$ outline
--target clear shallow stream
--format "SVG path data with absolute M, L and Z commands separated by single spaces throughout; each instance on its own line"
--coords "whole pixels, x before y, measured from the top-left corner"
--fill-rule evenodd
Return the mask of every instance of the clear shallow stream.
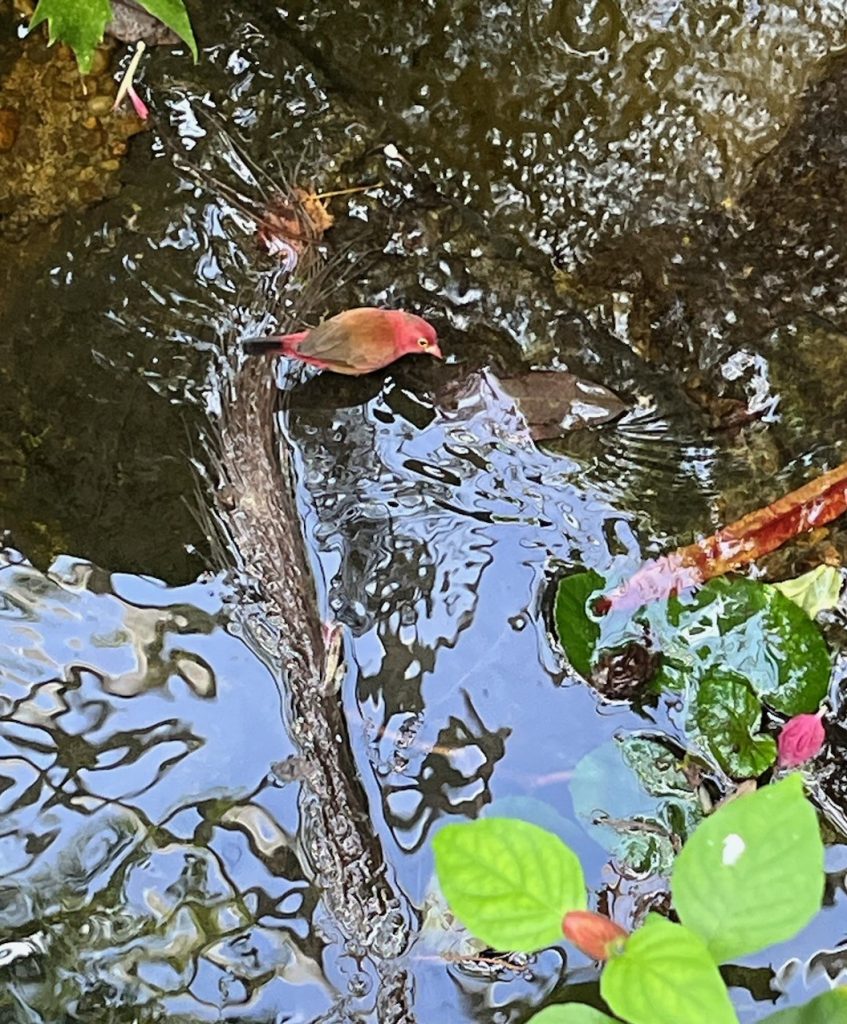
M 131 144 L 117 196 L 38 231 L 17 239 L 20 269 L 1 278 L 0 521 L 10 545 L 0 567 L 0 930 L 7 946 L 0 1010 L 3 1022 L 521 1022 L 550 999 L 599 998 L 592 965 L 563 947 L 504 964 L 447 963 L 442 952 L 455 938 L 430 906 L 432 829 L 495 805 L 509 812 L 543 800 L 585 862 L 589 885 L 619 912 L 649 903 L 650 889 L 614 874 L 602 849 L 574 822 L 567 780 L 580 758 L 619 730 L 675 728 L 663 707 L 647 722 L 625 706 L 604 705 L 555 655 L 547 633 L 547 583 L 562 567 L 620 568 L 712 529 L 845 458 L 847 140 L 847 17 L 841 4 L 533 3 L 421 3 L 399 16 L 396 5 L 250 5 L 197 15 L 202 62 L 157 50 L 145 66 L 155 123 Z M 333 203 L 329 250 L 344 256 L 307 316 L 361 304 L 401 304 L 433 319 L 449 362 L 411 361 L 372 381 L 320 379 L 293 387 L 287 430 L 297 458 L 298 499 L 325 617 L 344 624 L 349 665 L 340 690 L 342 759 L 379 880 L 365 919 L 322 901 L 321 861 L 283 679 L 253 633 L 264 625 L 227 572 L 237 555 L 210 540 L 203 470 L 221 399 L 223 339 L 261 323 L 279 272 L 257 249 L 249 220 L 217 191 L 175 167 L 174 157 L 260 199 L 221 125 L 268 174 L 326 190 L 382 181 L 380 189 Z M 734 970 L 733 996 L 744 1024 L 819 990 L 841 971 L 847 847 L 830 846 L 831 903 L 799 938 Z M 458 401 L 454 387 L 484 366 L 510 373 L 529 366 L 566 368 L 621 394 L 630 411 L 614 424 L 570 432 L 543 451 L 533 445 L 502 398 L 473 382 Z M 846 544 L 837 528 L 774 559 L 773 573 L 796 572 Z M 835 615 L 829 633 L 843 641 L 843 617 Z

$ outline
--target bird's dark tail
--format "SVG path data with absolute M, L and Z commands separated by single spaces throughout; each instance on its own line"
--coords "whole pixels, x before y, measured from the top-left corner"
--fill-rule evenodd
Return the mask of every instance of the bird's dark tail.
M 282 339 L 278 337 L 257 337 L 244 339 L 241 342 L 242 351 L 248 355 L 259 355 L 271 353 L 279 353 L 283 351 Z

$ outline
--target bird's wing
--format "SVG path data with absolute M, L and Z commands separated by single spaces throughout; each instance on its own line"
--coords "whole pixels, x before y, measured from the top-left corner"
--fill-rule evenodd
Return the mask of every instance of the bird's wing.
M 366 352 L 382 333 L 390 333 L 390 329 L 374 318 L 372 310 L 355 309 L 325 321 L 310 331 L 306 338 L 297 346 L 298 354 L 316 359 L 330 361 L 355 369 L 350 360 L 351 351 L 356 351 L 350 342 L 355 339 L 359 342 L 358 349 L 362 351 L 362 341 Z
M 309 331 L 308 335 L 297 347 L 298 354 L 320 360 L 329 360 L 350 365 L 347 360 L 350 351 L 349 346 L 349 330 L 342 324 L 328 320 Z

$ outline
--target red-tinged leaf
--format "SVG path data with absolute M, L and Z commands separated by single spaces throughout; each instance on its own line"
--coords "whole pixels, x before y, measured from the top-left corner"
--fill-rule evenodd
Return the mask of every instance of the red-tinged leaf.
M 562 930 L 565 938 L 589 957 L 598 961 L 604 961 L 620 952 L 630 933 L 604 915 L 589 911 L 571 911 L 563 917 Z
M 800 714 L 790 719 L 783 727 L 778 738 L 778 762 L 780 766 L 788 768 L 795 767 L 816 756 L 822 748 L 825 741 L 825 731 L 819 714 Z
M 765 507 L 752 512 L 714 534 L 645 565 L 621 586 L 598 602 L 597 611 L 633 610 L 651 601 L 665 598 L 756 560 L 801 533 L 831 521 L 847 511 L 847 462 L 839 466 Z

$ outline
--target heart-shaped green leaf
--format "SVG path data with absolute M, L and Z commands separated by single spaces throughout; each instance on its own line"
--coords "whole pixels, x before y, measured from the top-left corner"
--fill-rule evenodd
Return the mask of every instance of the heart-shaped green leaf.
M 739 779 L 757 778 L 776 760 L 776 745 L 774 739 L 759 732 L 762 715 L 761 703 L 744 677 L 728 670 L 714 669 L 702 678 L 696 694 L 695 721 L 704 742 L 720 765 L 731 777 Z
M 528 822 L 501 818 L 487 818 L 468 823 L 446 825 L 433 840 L 436 870 L 441 887 L 452 910 L 468 929 L 494 949 L 533 952 L 562 939 L 562 919 L 568 911 L 586 909 L 586 892 L 583 872 L 576 855 L 556 836 Z
M 555 605 L 555 621 L 558 636 L 573 669 L 588 680 L 590 675 L 595 646 L 600 635 L 600 626 L 591 616 L 587 608 L 588 598 L 604 586 L 604 578 L 592 570 L 573 574 L 562 579 L 558 586 Z
M 722 978 L 703 941 L 698 935 L 655 914 L 649 914 L 644 926 L 629 937 L 622 952 L 607 963 L 601 978 L 601 995 L 615 1014 L 634 1024 L 737 1024 L 737 1019 Z
M 527 1024 L 617 1024 L 615 1019 L 596 1009 L 582 1004 L 569 1003 L 546 1008 L 530 1018 Z
M 760 1024 L 847 1024 L 847 987 L 841 987 L 820 995 L 803 1006 L 784 1009 L 766 1017 Z
M 824 854 L 816 813 L 804 796 L 802 780 L 796 773 L 776 784 L 730 802 L 700 824 L 677 858 L 672 879 L 672 897 L 682 923 L 703 938 L 717 964 L 790 938 L 810 921 L 820 908 L 824 881 Z
M 819 628 L 801 608 L 774 587 L 743 578 L 711 580 L 695 595 L 684 602 L 673 597 L 668 603 L 666 616 L 661 607 L 645 609 L 664 655 L 662 667 L 654 685 L 661 688 L 684 690 L 693 688 L 707 672 L 719 667 L 729 669 L 748 679 L 760 700 L 788 715 L 816 711 L 827 690 L 830 673 L 829 653 Z

